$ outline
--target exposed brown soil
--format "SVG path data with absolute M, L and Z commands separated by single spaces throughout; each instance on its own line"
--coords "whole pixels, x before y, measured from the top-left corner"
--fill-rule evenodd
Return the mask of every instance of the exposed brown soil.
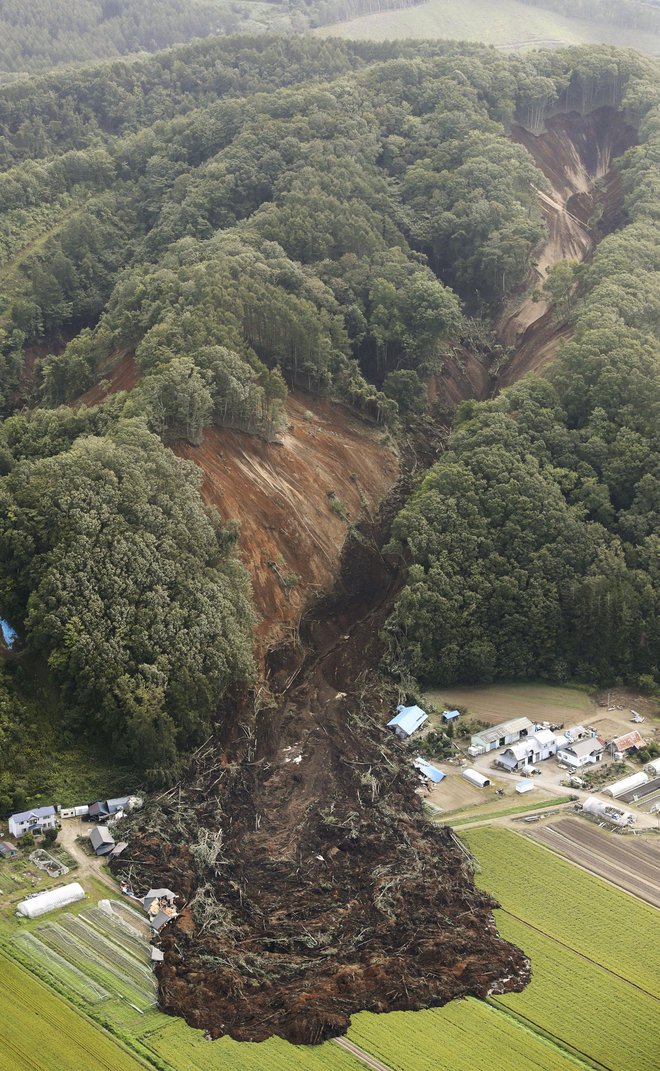
M 158 968 L 161 1007 L 216 1036 L 258 1041 L 274 1035 L 310 1044 L 345 1032 L 353 1012 L 427 1008 L 461 996 L 520 990 L 529 980 L 530 966 L 523 953 L 497 936 L 490 897 L 474 887 L 469 860 L 449 829 L 425 822 L 409 751 L 384 728 L 399 697 L 374 671 L 381 654 L 380 632 L 403 580 L 401 565 L 382 556 L 391 517 L 410 485 L 415 449 L 377 519 L 369 518 L 371 506 L 396 478 L 395 459 L 339 408 L 295 397 L 290 402 L 291 427 L 278 447 L 231 432 L 209 432 L 201 448 L 181 447 L 180 454 L 196 459 L 204 473 L 204 495 L 225 514 L 243 519 L 242 549 L 264 617 L 261 635 L 282 638 L 268 656 L 266 684 L 226 717 L 217 737 L 194 760 L 184 782 L 126 821 L 127 851 L 110 865 L 140 893 L 163 884 L 178 892 L 181 914 L 160 932 L 165 958 Z M 543 270 L 563 256 L 586 256 L 597 238 L 587 223 L 596 202 L 595 181 L 604 176 L 605 221 L 619 202 L 615 181 L 607 177 L 612 157 L 635 138 L 620 120 L 601 108 L 602 116 L 557 118 L 539 140 L 521 130 L 515 136 L 530 149 L 554 186 L 543 198 L 552 233 L 538 260 Z M 499 323 L 502 340 L 526 348 L 524 359 L 506 369 L 508 382 L 553 357 L 558 334 L 543 305 L 530 308 L 528 287 Z M 489 376 L 477 362 L 466 360 L 463 369 L 450 368 L 430 385 L 431 401 L 456 402 L 487 393 Z M 361 522 L 341 554 L 341 574 L 333 591 L 314 602 L 288 639 L 284 632 L 315 585 L 329 589 L 346 527 L 329 504 L 332 491 Z M 301 575 L 301 590 L 282 581 L 289 570 Z
M 512 139 L 526 148 L 548 181 L 550 190 L 538 190 L 541 206 L 548 228 L 548 236 L 537 253 L 536 263 L 522 291 L 504 309 L 497 325 L 498 335 L 505 344 L 516 348 L 516 354 L 499 377 L 499 387 L 508 386 L 530 371 L 538 372 L 556 357 L 561 341 L 570 337 L 571 331 L 567 325 L 558 325 L 546 298 L 534 301 L 533 292 L 541 287 L 551 266 L 564 259 L 582 261 L 590 255 L 600 239 L 620 225 L 624 217 L 619 175 L 612 167 L 613 160 L 637 142 L 637 131 L 612 107 L 602 107 L 583 117 L 575 113 L 555 116 L 548 120 L 546 132 L 536 136 L 520 126 L 513 126 Z
M 241 522 L 240 554 L 252 577 L 255 604 L 261 619 L 255 631 L 260 658 L 268 647 L 289 638 L 305 606 L 334 585 L 348 526 L 373 512 L 398 476 L 398 461 L 393 451 L 379 442 L 381 432 L 355 418 L 345 407 L 311 396 L 294 393 L 287 398 L 287 428 L 274 444 L 243 432 L 214 428 L 207 430 L 200 448 L 182 443 L 175 448 L 179 456 L 193 460 L 203 471 L 202 495 L 225 519 L 234 518 Z
M 139 376 L 133 352 L 123 352 L 112 355 L 106 363 L 107 369 L 103 377 L 77 400 L 76 405 L 85 405 L 90 407 L 99 404 L 110 395 L 123 391 L 130 391 L 138 384 Z

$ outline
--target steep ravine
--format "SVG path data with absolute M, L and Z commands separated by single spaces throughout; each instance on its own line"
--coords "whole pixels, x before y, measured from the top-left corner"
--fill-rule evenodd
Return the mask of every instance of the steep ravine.
M 413 447 L 402 451 L 402 471 L 377 512 L 365 507 L 343 550 L 338 581 L 308 608 L 287 642 L 280 642 L 268 659 L 269 676 L 257 693 L 243 698 L 225 721 L 222 733 L 195 757 L 185 781 L 127 821 L 128 849 L 111 865 L 139 892 L 160 884 L 178 892 L 182 913 L 160 933 L 165 959 L 158 969 L 161 1007 L 211 1034 L 255 1041 L 276 1034 L 295 1042 L 312 1043 L 345 1032 L 354 1012 L 434 1007 L 461 996 L 520 990 L 530 978 L 530 965 L 523 953 L 497 936 L 490 897 L 475 888 L 469 862 L 450 830 L 426 824 L 407 750 L 383 727 L 397 700 L 397 690 L 375 673 L 381 651 L 379 633 L 405 576 L 403 564 L 382 555 L 392 517 L 409 489 L 416 461 Z M 539 275 L 562 256 L 587 256 L 620 205 L 610 160 L 634 140 L 634 132 L 615 114 L 603 109 L 588 118 L 557 117 L 537 139 L 520 129 L 514 135 L 529 147 L 553 188 L 543 196 L 551 233 L 539 256 Z M 236 465 L 236 509 L 249 505 L 256 491 L 250 483 L 256 472 L 261 505 L 255 518 L 244 518 L 251 548 L 269 547 L 268 487 L 272 484 L 284 498 L 275 505 L 284 543 L 304 536 L 287 533 L 288 506 L 280 483 L 262 446 L 242 441 L 230 460 L 222 457 L 230 441 L 222 432 L 222 442 L 204 442 L 224 464 L 205 462 L 205 496 L 223 507 L 224 471 Z M 550 360 L 565 330 L 553 322 L 551 310 L 529 300 L 536 276 L 499 321 L 500 336 L 518 349 L 500 382 L 501 386 Z M 452 403 L 485 393 L 488 377 L 467 358 L 433 382 L 432 389 Z M 604 199 L 599 232 L 587 221 L 599 198 Z M 296 553 L 316 553 L 313 540 L 296 547 Z

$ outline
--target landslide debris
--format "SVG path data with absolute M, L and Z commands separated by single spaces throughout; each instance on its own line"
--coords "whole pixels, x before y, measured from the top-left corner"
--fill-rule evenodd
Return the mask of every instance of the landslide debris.
M 496 935 L 492 897 L 474 887 L 470 859 L 449 829 L 430 825 L 424 818 L 409 750 L 383 727 L 396 702 L 395 690 L 367 671 L 378 657 L 378 633 L 400 584 L 400 572 L 380 555 L 382 536 L 376 525 L 364 524 L 344 558 L 344 577 L 334 594 L 317 604 L 301 625 L 301 645 L 274 657 L 270 682 L 278 697 L 256 713 L 246 705 L 235 711 L 227 738 L 211 742 L 196 756 L 184 784 L 151 801 L 146 810 L 128 820 L 129 848 L 111 865 L 137 893 L 162 884 L 180 893 L 181 914 L 160 933 L 165 959 L 158 969 L 161 1008 L 216 1036 L 255 1041 L 277 1034 L 295 1043 L 316 1043 L 347 1031 L 351 1015 L 363 1009 L 380 1012 L 440 1005 L 458 997 L 522 989 L 529 979 L 531 967 L 522 952 Z

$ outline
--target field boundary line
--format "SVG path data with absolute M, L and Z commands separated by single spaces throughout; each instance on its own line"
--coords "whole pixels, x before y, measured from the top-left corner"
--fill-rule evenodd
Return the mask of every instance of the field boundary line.
M 347 1052 L 354 1056 L 373 1071 L 391 1071 L 391 1068 L 346 1037 L 337 1037 L 332 1039 L 336 1044 Z
M 660 998 L 643 987 L 623 976 L 570 945 L 547 933 L 538 927 L 510 911 L 505 908 L 499 908 L 503 913 L 514 919 L 543 937 L 551 941 L 575 955 L 581 958 L 642 993 L 648 996 L 657 1003 L 660 1003 Z
M 568 863 L 592 877 L 596 877 L 601 881 L 610 886 L 618 892 L 623 892 L 628 896 L 632 896 L 632 900 L 637 900 L 646 907 L 652 907 L 658 910 L 657 906 L 629 889 L 625 889 L 623 885 L 618 885 L 610 878 L 589 869 L 584 863 L 580 863 L 575 860 L 563 855 L 549 844 L 535 840 L 535 835 L 528 830 L 511 828 L 507 826 L 508 830 L 516 836 L 520 836 L 523 841 L 529 841 L 537 847 L 550 851 L 551 856 L 555 856 L 563 862 Z M 629 983 L 634 986 L 634 981 Z
M 566 1054 L 585 1067 L 591 1068 L 597 1071 L 617 1071 L 617 1069 L 602 1063 L 550 1032 L 522 1013 L 509 1008 L 504 1005 L 500 1004 L 497 997 L 487 997 L 487 1001 L 495 1011 L 516 1022 L 539 1038 L 543 1039 L 561 1052 Z

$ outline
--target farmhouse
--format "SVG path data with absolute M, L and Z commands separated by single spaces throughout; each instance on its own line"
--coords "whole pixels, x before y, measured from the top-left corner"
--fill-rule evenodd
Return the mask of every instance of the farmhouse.
M 114 838 L 106 826 L 99 825 L 91 831 L 90 838 L 91 843 L 97 856 L 109 854 L 115 846 L 115 842 Z
M 16 847 L 6 842 L 0 842 L 0 858 L 12 858 L 16 856 L 18 852 Z
M 591 737 L 572 743 L 567 743 L 557 751 L 557 759 L 575 768 L 600 761 L 604 751 L 604 743 L 597 737 Z
M 398 714 L 387 723 L 388 727 L 393 728 L 397 736 L 402 740 L 406 740 L 424 724 L 428 718 L 427 714 L 417 705 L 406 707 L 400 704 L 397 708 Z
M 527 765 L 546 759 L 553 755 L 556 749 L 555 736 L 550 730 L 540 729 L 525 740 L 506 749 L 497 760 L 497 765 L 510 772 L 523 768 Z
M 527 717 L 520 717 L 483 730 L 471 737 L 471 748 L 476 749 L 471 753 L 478 754 L 516 743 L 520 740 L 525 739 L 534 728 L 533 724 Z
M 57 823 L 56 808 L 50 805 L 14 814 L 9 818 L 8 825 L 9 833 L 17 839 L 28 833 L 40 833 L 47 829 L 56 827 Z
M 140 797 L 132 796 L 125 796 L 103 801 L 98 801 L 89 805 L 88 812 L 88 817 L 90 821 L 105 822 L 111 819 L 120 817 L 125 813 L 137 809 L 141 806 L 143 801 Z

